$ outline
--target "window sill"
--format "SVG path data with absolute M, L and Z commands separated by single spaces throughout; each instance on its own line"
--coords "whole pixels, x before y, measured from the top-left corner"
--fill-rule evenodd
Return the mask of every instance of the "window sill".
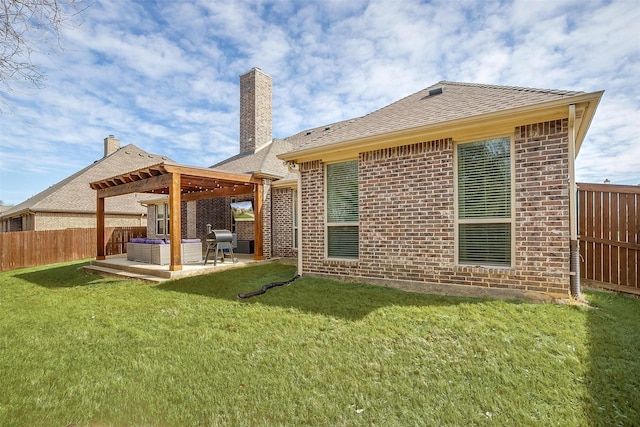
M 494 274 L 501 274 L 505 275 L 512 274 L 516 269 L 512 266 L 495 266 L 473 265 L 457 265 L 454 269 L 455 272 L 467 272 L 471 273 L 476 272 L 480 272 Z
M 351 267 L 360 265 L 359 264 L 359 259 L 344 259 L 332 258 L 328 258 L 323 261 L 323 265 L 336 266 L 347 266 Z

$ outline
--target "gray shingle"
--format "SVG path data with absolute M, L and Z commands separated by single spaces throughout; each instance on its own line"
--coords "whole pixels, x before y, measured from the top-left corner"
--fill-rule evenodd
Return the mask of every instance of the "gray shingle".
M 584 92 L 531 88 L 442 81 L 362 117 L 319 128 L 321 131 L 312 133 L 311 138 L 300 145 L 298 149 L 307 149 L 340 142 L 438 123 L 535 104 L 576 95 Z M 443 88 L 442 94 L 429 95 L 430 90 Z

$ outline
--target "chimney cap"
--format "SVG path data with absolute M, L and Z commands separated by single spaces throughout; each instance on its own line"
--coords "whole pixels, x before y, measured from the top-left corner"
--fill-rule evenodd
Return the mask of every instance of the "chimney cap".
M 249 74 L 253 72 L 259 72 L 264 75 L 270 78 L 271 78 L 271 76 L 258 67 L 254 67 L 239 76 L 241 77 L 245 75 Z

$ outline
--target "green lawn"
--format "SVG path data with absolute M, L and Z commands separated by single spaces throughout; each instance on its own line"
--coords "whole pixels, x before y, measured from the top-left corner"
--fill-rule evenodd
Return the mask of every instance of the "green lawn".
M 247 300 L 238 300 L 237 293 L 252 291 L 269 282 L 290 279 L 295 273 L 294 267 L 272 263 L 154 285 L 84 274 L 80 262 L 0 273 L 0 425 L 5 426 L 353 426 L 459 426 L 482 425 L 519 426 L 640 426 L 640 300 L 594 291 L 585 295 L 595 308 L 561 305 L 545 305 L 412 294 L 385 288 L 303 277 L 290 285 Z

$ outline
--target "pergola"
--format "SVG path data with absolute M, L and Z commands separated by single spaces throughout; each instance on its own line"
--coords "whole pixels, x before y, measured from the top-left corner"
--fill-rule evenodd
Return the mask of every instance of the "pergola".
M 254 259 L 259 260 L 263 259 L 262 218 L 262 195 L 263 191 L 262 180 L 250 174 L 231 173 L 219 171 L 213 169 L 188 166 L 162 162 L 158 164 L 90 183 L 90 187 L 97 191 L 97 251 L 96 260 L 105 260 L 105 198 L 134 193 L 148 193 L 169 196 L 170 221 L 170 271 L 182 271 L 181 249 L 181 202 L 215 198 L 219 197 L 250 194 L 254 194 Z

